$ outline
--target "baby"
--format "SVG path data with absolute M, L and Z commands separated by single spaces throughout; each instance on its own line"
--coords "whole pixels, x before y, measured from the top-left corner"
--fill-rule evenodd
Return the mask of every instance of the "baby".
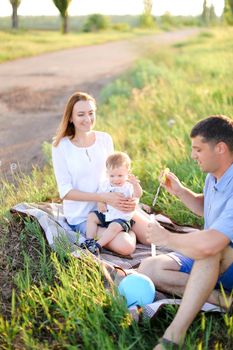
M 88 216 L 86 235 L 87 239 L 84 244 L 85 247 L 93 253 L 96 254 L 100 252 L 102 247 L 107 245 L 110 242 L 122 231 L 130 232 L 131 226 L 131 222 L 134 212 L 123 212 L 111 206 L 101 202 L 97 204 L 98 211 L 91 212 Z M 125 197 L 129 197 L 140 198 L 142 194 L 142 189 L 136 177 L 130 173 L 131 165 L 131 161 L 128 155 L 122 152 L 115 152 L 107 158 L 106 164 L 107 172 L 107 180 L 99 186 L 99 192 L 118 192 L 124 194 Z M 93 238 L 96 237 L 98 226 L 105 227 L 106 229 L 101 237 L 97 241 Z

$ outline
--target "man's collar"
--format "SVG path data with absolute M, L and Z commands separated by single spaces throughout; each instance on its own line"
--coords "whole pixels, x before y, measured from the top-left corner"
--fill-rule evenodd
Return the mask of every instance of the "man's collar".
M 215 183 L 214 187 L 217 191 L 224 192 L 227 186 L 232 179 L 233 177 L 233 163 L 225 172 L 219 180 L 219 181 L 216 182 L 216 178 L 212 175 L 210 174 L 212 178 L 216 183 Z

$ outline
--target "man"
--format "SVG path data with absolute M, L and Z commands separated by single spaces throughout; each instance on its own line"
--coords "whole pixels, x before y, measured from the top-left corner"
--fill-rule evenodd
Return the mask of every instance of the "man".
M 182 185 L 178 179 L 173 173 L 169 173 L 164 186 L 168 192 L 176 196 L 191 210 L 198 215 L 204 215 L 205 228 L 183 235 L 171 233 L 156 223 L 148 224 L 147 236 L 148 242 L 174 250 L 176 252 L 146 259 L 140 264 L 139 272 L 146 274 L 151 278 L 158 289 L 179 295 L 183 295 L 181 304 L 174 319 L 165 332 L 160 344 L 156 345 L 156 350 L 165 348 L 170 345 L 177 348 L 183 343 L 186 332 L 202 306 L 207 301 L 228 308 L 232 301 L 230 293 L 233 288 L 233 120 L 225 116 L 211 116 L 196 124 L 190 134 L 192 141 L 192 158 L 197 161 L 202 171 L 208 173 L 205 181 L 204 194 L 197 194 Z M 228 297 L 224 297 L 221 292 L 220 285 L 222 285 Z

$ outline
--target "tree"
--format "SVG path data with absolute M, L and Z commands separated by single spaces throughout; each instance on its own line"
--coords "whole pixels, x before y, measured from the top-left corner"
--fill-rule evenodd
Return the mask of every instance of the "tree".
M 68 8 L 72 0 L 53 0 L 54 3 L 58 10 L 59 10 L 62 21 L 61 30 L 62 33 L 65 34 L 68 32 Z
M 233 0 L 225 0 L 224 12 L 223 14 L 225 22 L 230 25 L 233 25 Z
M 144 11 L 142 15 L 140 17 L 140 25 L 143 27 L 154 27 L 155 23 L 154 18 L 152 14 L 153 0 L 143 0 L 144 6 Z
M 18 27 L 18 16 L 17 11 L 20 4 L 21 0 L 9 0 L 12 6 L 12 28 L 17 29 Z
M 227 1 L 231 10 L 232 16 L 233 14 L 233 0 L 226 0 L 226 3 Z
M 207 5 L 207 0 L 204 0 L 203 4 L 203 8 L 202 15 L 201 14 L 202 21 L 204 25 L 208 25 L 209 23 L 209 7 Z
M 212 25 L 216 23 L 217 21 L 217 17 L 215 12 L 215 8 L 212 2 L 205 0 L 204 0 L 203 5 L 203 10 L 201 16 L 203 25 Z M 208 2 L 208 6 L 207 4 Z
M 151 15 L 152 15 L 153 0 L 146 0 L 142 1 L 144 2 L 144 13 Z
M 217 17 L 215 11 L 214 5 L 212 3 L 209 9 L 209 18 L 210 24 L 215 24 L 217 21 Z

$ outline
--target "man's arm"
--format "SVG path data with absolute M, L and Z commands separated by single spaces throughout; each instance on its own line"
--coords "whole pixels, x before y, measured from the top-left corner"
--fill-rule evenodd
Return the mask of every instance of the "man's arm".
M 184 204 L 184 205 L 194 213 L 199 216 L 203 216 L 204 214 L 204 195 L 195 193 L 189 189 L 185 187 L 184 186 L 180 192 L 179 192 L 177 196 Z
M 168 192 L 174 195 L 180 199 L 189 209 L 197 215 L 202 216 L 203 216 L 204 212 L 204 195 L 202 194 L 197 194 L 182 185 L 178 178 L 172 173 L 170 172 L 166 174 L 166 181 L 162 185 Z
M 178 252 L 195 260 L 202 259 L 215 255 L 223 250 L 229 243 L 230 239 L 222 233 L 218 231 L 213 229 L 203 230 L 196 230 L 187 234 L 178 234 L 172 233 L 161 226 L 158 222 L 149 223 L 146 236 L 149 243 L 153 243 L 159 246 L 162 246 Z

